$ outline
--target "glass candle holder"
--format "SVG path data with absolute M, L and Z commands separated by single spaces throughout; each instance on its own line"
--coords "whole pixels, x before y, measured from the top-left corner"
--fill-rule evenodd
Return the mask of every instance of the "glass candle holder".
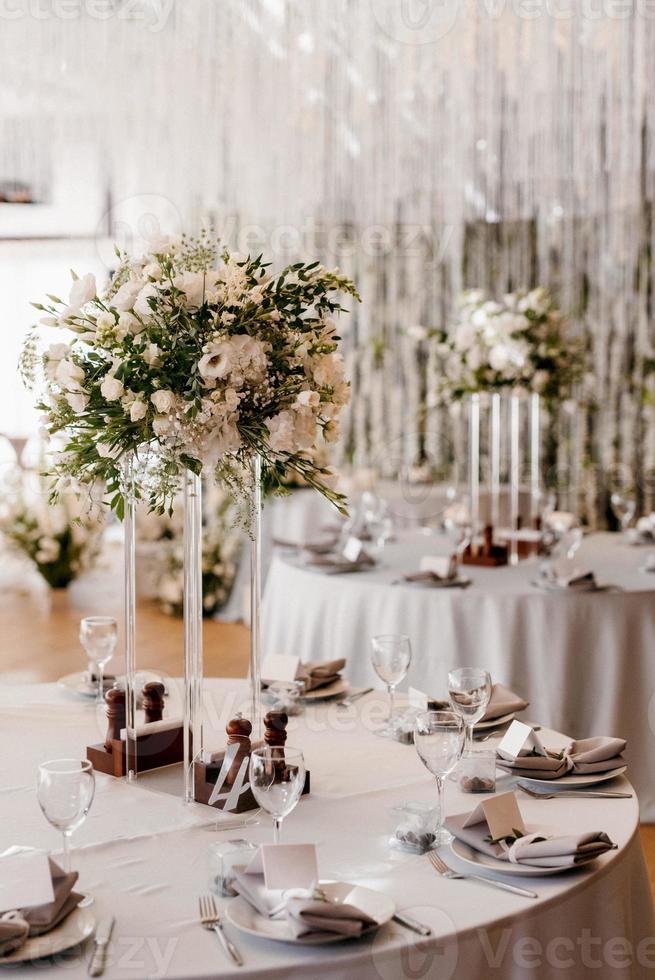
M 427 803 L 417 802 L 408 802 L 392 808 L 392 812 L 396 820 L 394 830 L 389 840 L 389 847 L 418 854 L 422 854 L 430 850 L 434 845 L 436 838 L 434 830 L 436 817 L 435 808 Z
M 472 753 L 462 757 L 456 771 L 456 775 L 460 790 L 467 793 L 494 793 L 496 788 L 496 755 L 494 751 L 486 750 Z
M 222 897 L 233 897 L 238 893 L 232 886 L 234 879 L 234 866 L 239 865 L 247 865 L 257 849 L 256 845 L 243 839 L 234 839 L 229 841 L 213 842 L 209 847 L 209 888 L 215 894 Z

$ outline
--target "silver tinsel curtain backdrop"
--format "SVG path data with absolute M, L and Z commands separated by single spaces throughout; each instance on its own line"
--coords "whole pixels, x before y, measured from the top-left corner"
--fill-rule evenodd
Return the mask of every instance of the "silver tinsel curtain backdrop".
M 377 464 L 389 472 L 420 458 L 441 458 L 449 417 L 432 402 L 437 365 L 413 328 L 448 324 L 456 294 L 464 287 L 483 286 L 498 294 L 520 286 L 547 285 L 588 345 L 595 407 L 578 411 L 576 431 L 586 470 L 585 492 L 590 516 L 602 516 L 604 475 L 620 466 L 634 478 L 648 508 L 655 461 L 655 385 L 652 317 L 655 64 L 655 4 L 649 0 L 192 0 L 15 0 L 3 6 L 0 36 L 0 179 L 22 178 L 47 195 L 54 162 L 63 151 L 74 174 L 77 148 L 91 149 L 108 204 L 94 231 L 106 266 L 112 266 L 105 239 L 114 235 L 127 246 L 157 225 L 166 232 L 213 222 L 231 244 L 245 250 L 266 249 L 279 263 L 303 253 L 340 265 L 356 277 L 364 301 L 349 325 L 347 338 L 354 395 L 341 452 L 359 464 Z

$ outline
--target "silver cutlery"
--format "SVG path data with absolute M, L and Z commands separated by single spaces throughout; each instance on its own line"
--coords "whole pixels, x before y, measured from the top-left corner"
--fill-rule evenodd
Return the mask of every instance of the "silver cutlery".
M 627 799 L 632 798 L 632 794 L 612 791 L 561 790 L 551 793 L 535 791 L 529 788 L 520 782 L 516 784 L 526 794 L 535 799 L 555 799 L 559 797 L 572 798 L 589 798 L 612 799 Z
M 403 913 L 395 913 L 392 918 L 397 923 L 424 937 L 431 936 L 433 932 L 431 928 L 422 924 L 415 919 Z
M 537 893 L 517 886 L 508 884 L 486 876 L 468 873 L 466 874 L 456 872 L 449 867 L 435 851 L 430 851 L 428 855 L 430 861 L 439 874 L 443 877 L 449 879 L 473 879 L 505 891 L 534 899 L 538 898 Z
M 200 921 L 204 928 L 215 932 L 225 951 L 237 966 L 243 966 L 243 959 L 235 946 L 227 937 L 224 932 L 218 911 L 217 910 L 213 896 L 201 896 L 199 900 L 200 914 Z
M 349 707 L 355 701 L 374 690 L 372 686 L 361 691 L 357 692 L 342 699 L 337 701 L 337 705 L 343 707 Z
M 102 975 L 104 971 L 107 951 L 116 919 L 112 916 L 103 921 L 96 931 L 94 942 L 94 948 L 88 966 L 88 974 L 92 977 L 97 977 Z

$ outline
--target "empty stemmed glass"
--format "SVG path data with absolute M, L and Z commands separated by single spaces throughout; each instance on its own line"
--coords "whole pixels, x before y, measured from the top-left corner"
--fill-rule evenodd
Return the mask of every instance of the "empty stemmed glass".
M 302 751 L 289 747 L 267 746 L 252 751 L 249 768 L 251 790 L 258 804 L 273 816 L 274 828 L 274 844 L 280 843 L 280 829 L 282 821 L 296 806 L 301 796 L 305 781 L 306 768 Z
M 373 637 L 371 641 L 371 658 L 374 669 L 378 676 L 387 686 L 389 697 L 389 714 L 387 726 L 377 733 L 382 735 L 393 736 L 396 729 L 396 722 L 394 716 L 394 698 L 396 686 L 406 677 L 411 661 L 411 646 L 409 637 L 403 634 L 386 634 Z
M 117 622 L 115 618 L 104 616 L 90 616 L 82 619 L 80 625 L 80 641 L 86 652 L 92 668 L 92 673 L 97 677 L 97 689 L 96 700 L 104 703 L 104 668 L 113 655 L 117 643 L 118 633 Z
M 485 669 L 468 667 L 451 670 L 448 675 L 448 687 L 449 699 L 454 712 L 461 717 L 466 727 L 466 754 L 470 754 L 473 749 L 473 735 L 474 725 L 483 717 L 490 699 L 492 686 L 490 675 Z
M 63 870 L 67 873 L 71 871 L 70 852 L 70 839 L 72 834 L 85 820 L 93 801 L 95 790 L 95 780 L 92 765 L 88 760 L 65 759 L 44 762 L 39 765 L 37 775 L 37 800 L 46 819 L 61 832 L 63 843 Z M 93 899 L 87 896 L 80 904 L 84 906 L 92 903 Z
M 455 768 L 462 754 L 465 736 L 462 718 L 452 711 L 427 711 L 419 714 L 415 719 L 414 739 L 416 750 L 421 760 L 428 770 L 435 776 L 437 785 L 437 817 L 434 846 L 438 846 L 451 842 L 453 836 L 443 827 L 444 811 L 443 806 L 444 780 Z
M 620 524 L 621 530 L 624 532 L 628 529 L 634 517 L 636 510 L 636 502 L 631 493 L 627 490 L 618 490 L 611 493 L 610 500 L 612 509 Z

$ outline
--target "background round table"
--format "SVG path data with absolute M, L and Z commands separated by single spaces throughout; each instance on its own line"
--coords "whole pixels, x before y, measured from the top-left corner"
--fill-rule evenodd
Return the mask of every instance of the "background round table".
M 413 747 L 379 738 L 375 732 L 386 712 L 385 698 L 376 692 L 344 712 L 333 703 L 310 707 L 303 716 L 290 719 L 289 742 L 302 748 L 311 774 L 312 791 L 283 823 L 283 843 L 316 843 L 320 874 L 376 888 L 392 897 L 399 909 L 433 927 L 433 936 L 426 941 L 393 922 L 360 941 L 310 948 L 259 940 L 225 925 L 245 960 L 237 975 L 248 980 L 285 978 L 335 980 L 392 980 L 413 975 L 450 980 L 478 978 L 557 980 L 568 976 L 577 980 L 638 980 L 652 975 L 655 964 L 651 896 L 637 830 L 638 811 L 636 799 L 535 801 L 519 794 L 524 821 L 572 833 L 603 829 L 618 846 L 589 868 L 552 877 L 524 878 L 519 883 L 539 893 L 535 901 L 470 881 L 448 881 L 437 874 L 426 857 L 390 849 L 387 842 L 397 819 L 391 808 L 407 800 L 434 802 L 434 778 L 424 769 Z M 258 843 L 272 840 L 271 820 L 263 813 L 257 826 L 221 831 L 224 814 L 158 791 L 160 772 L 140 775 L 136 786 L 100 773 L 90 816 L 73 836 L 72 867 L 80 872 L 79 888 L 94 895 L 96 917 L 117 916 L 105 974 L 106 980 L 142 980 L 146 977 L 193 980 L 237 976 L 213 934 L 198 925 L 198 896 L 208 890 L 210 845 L 239 836 Z M 35 789 L 35 768 L 46 757 L 81 757 L 103 728 L 93 703 L 75 699 L 54 684 L 0 686 L 1 792 L 0 850 L 17 843 L 51 849 L 60 839 L 39 810 Z M 248 687 L 243 680 L 207 680 L 204 691 L 206 748 L 224 746 L 226 721 L 240 708 L 247 710 Z M 87 975 L 88 952 L 77 948 L 54 964 L 45 961 L 20 969 L 22 980 L 48 976 L 80 980 Z M 464 793 L 450 780 L 446 788 L 447 813 L 469 811 L 484 797 Z M 182 682 L 170 679 L 170 715 L 180 710 Z M 566 743 L 566 736 L 543 732 L 552 747 Z M 445 859 L 465 871 L 448 849 L 440 849 Z M 504 776 L 497 788 L 510 788 L 511 780 Z M 612 786 L 630 789 L 623 777 Z
M 389 543 L 378 566 L 367 572 L 330 575 L 299 566 L 293 556 L 278 551 L 270 568 L 263 604 L 263 652 L 294 654 L 307 661 L 347 657 L 346 677 L 355 685 L 380 685 L 370 663 L 370 638 L 377 633 L 400 632 L 409 634 L 414 654 L 406 683 L 433 695 L 444 695 L 448 669 L 463 665 L 485 666 L 496 680 L 504 682 L 531 701 L 531 718 L 578 737 L 605 734 L 627 738 L 632 777 L 640 795 L 642 819 L 655 822 L 655 575 L 640 571 L 647 549 L 629 546 L 619 534 L 601 533 L 586 537 L 578 553 L 579 563 L 594 570 L 598 583 L 616 585 L 620 590 L 562 594 L 544 591 L 530 584 L 538 571 L 538 560 L 523 561 L 519 566 L 489 569 L 466 565 L 464 572 L 473 582 L 468 589 L 441 589 L 394 583 L 403 573 L 418 570 L 421 555 L 447 553 L 449 544 L 441 534 L 408 533 Z

